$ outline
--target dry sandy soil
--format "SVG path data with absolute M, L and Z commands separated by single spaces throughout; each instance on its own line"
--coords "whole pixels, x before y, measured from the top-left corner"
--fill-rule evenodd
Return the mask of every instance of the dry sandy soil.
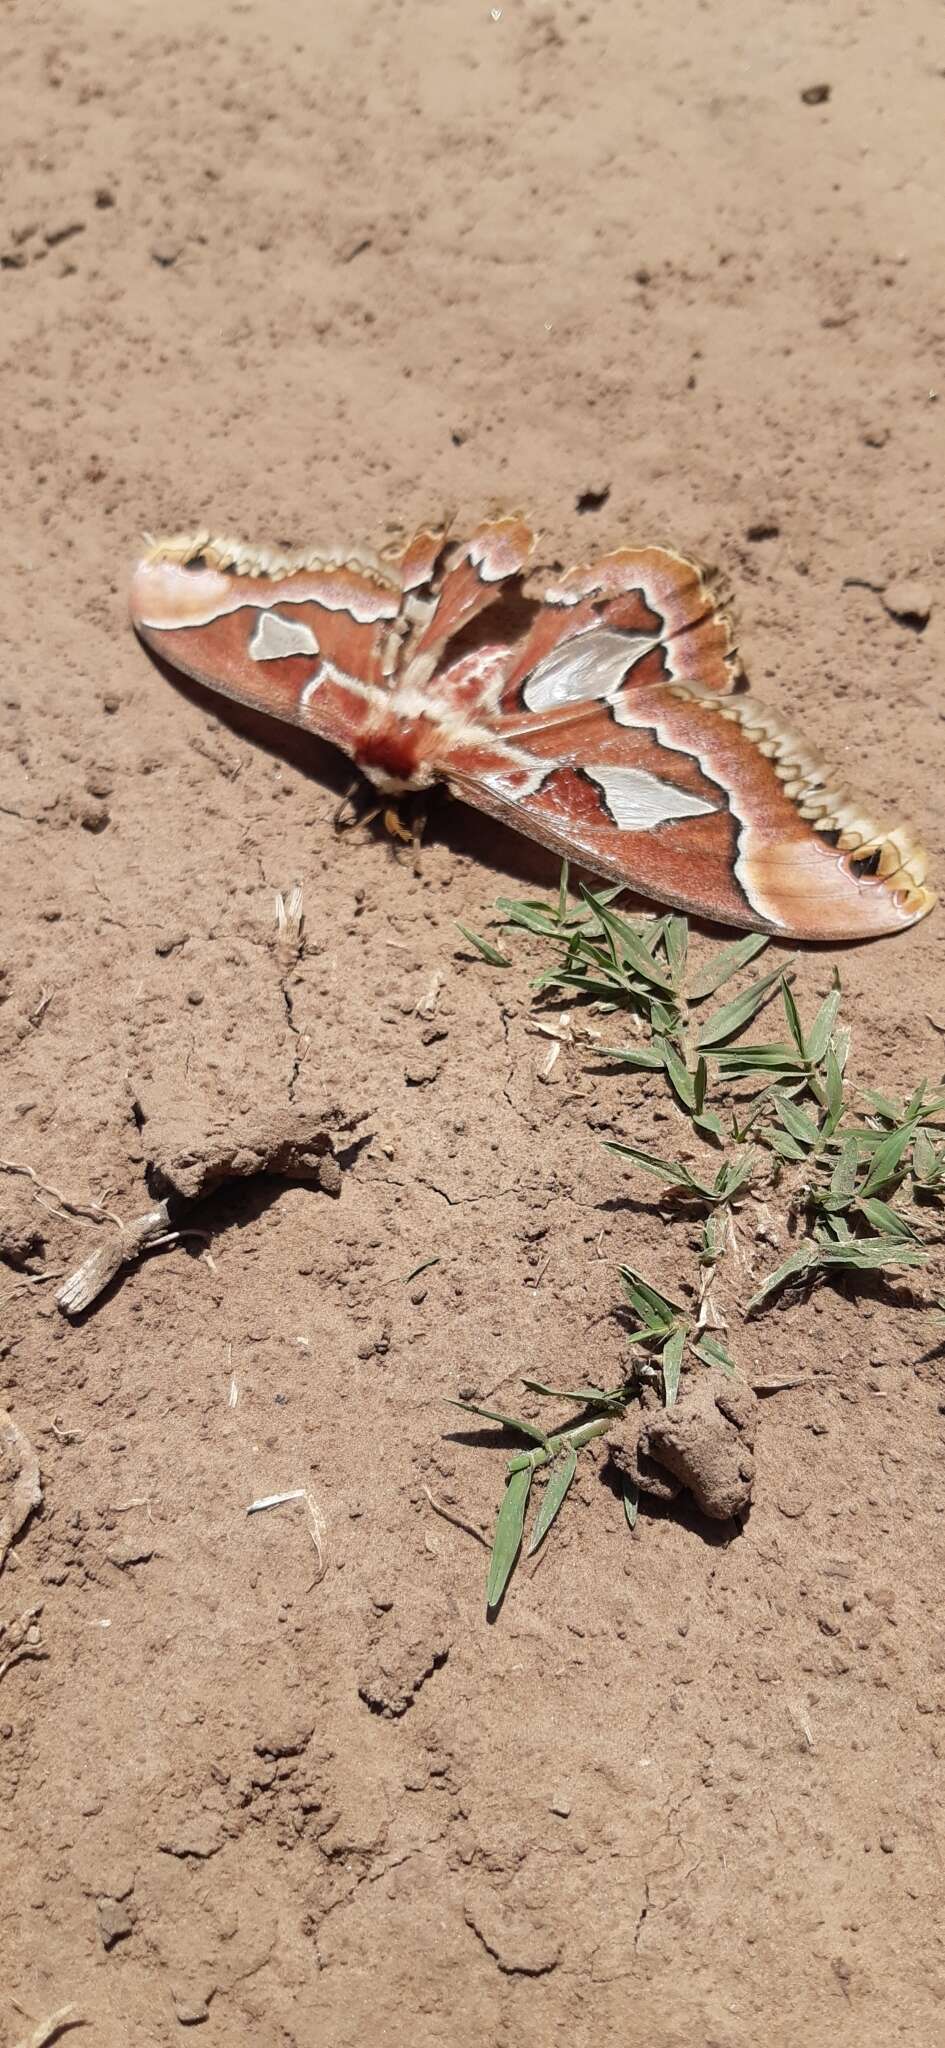
M 538 1569 L 521 1568 L 497 1623 L 483 1617 L 486 1532 L 501 1490 L 502 1450 L 454 1438 L 446 1398 L 464 1386 L 509 1406 L 523 1374 L 618 1376 L 617 1263 L 628 1257 L 671 1285 L 691 1266 L 684 1232 L 626 1184 L 597 1139 L 611 1129 L 675 1150 L 688 1140 L 661 1097 L 566 1050 L 546 1082 L 547 1041 L 530 1034 L 529 949 L 502 975 L 471 957 L 455 921 L 486 925 L 497 893 L 551 871 L 513 840 L 443 806 L 418 875 L 374 832 L 332 833 L 345 766 L 160 675 L 126 628 L 126 577 L 141 531 L 200 525 L 281 540 L 370 540 L 439 511 L 526 506 L 561 561 L 624 538 L 670 538 L 728 573 L 754 685 L 806 728 L 880 809 L 914 815 L 945 873 L 942 548 L 945 37 L 937 7 L 676 0 L 405 0 L 214 5 L 211 0 L 5 0 L 0 29 L 4 997 L 1 1155 L 80 1204 L 136 1215 L 155 1129 L 218 1130 L 286 1108 L 349 1120 L 340 1196 L 267 1178 L 224 1191 L 202 1217 L 209 1235 L 144 1260 L 76 1327 L 55 1309 L 55 1283 L 112 1224 L 77 1216 L 21 1176 L 5 1174 L 1 1399 L 38 1451 L 44 1493 L 0 1580 L 0 1624 L 40 1604 L 38 1648 L 0 1679 L 0 2037 L 10 2045 L 69 2002 L 102 2048 L 173 2044 L 191 2024 L 216 2045 L 644 2042 L 650 2048 L 941 2041 L 945 2027 L 942 1786 L 945 1722 L 943 1386 L 933 1335 L 902 1284 L 798 1300 L 730 1334 L 744 1371 L 802 1380 L 761 1407 L 755 1504 L 741 1529 L 650 1511 L 630 1537 L 601 1458 L 590 1460 Z M 857 1076 L 899 1088 L 941 1068 L 945 915 L 841 959 Z M 275 947 L 274 891 L 303 884 L 307 945 L 289 967 Z M 303 1502 L 247 1518 L 255 1497 L 306 1488 L 328 1525 L 320 1574 Z M 926 630 L 890 616 L 880 593 L 906 578 L 926 586 Z M 802 1003 L 827 989 L 837 955 L 808 952 L 797 965 Z

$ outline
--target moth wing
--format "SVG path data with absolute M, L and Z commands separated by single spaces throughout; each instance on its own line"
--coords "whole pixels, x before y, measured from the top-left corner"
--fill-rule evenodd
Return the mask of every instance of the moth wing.
M 209 687 L 287 721 L 305 725 L 346 746 L 346 737 L 332 731 L 332 692 L 320 689 L 310 711 L 307 692 L 317 677 L 337 678 L 354 685 L 384 685 L 398 653 L 404 595 L 399 564 L 384 568 L 371 557 L 342 558 L 315 554 L 287 557 L 199 535 L 156 543 L 135 569 L 131 595 L 132 620 L 141 638 L 171 665 Z
M 405 689 L 422 689 L 428 684 L 452 645 L 482 612 L 499 604 L 512 580 L 522 576 L 534 546 L 534 534 L 522 518 L 513 515 L 481 522 L 466 541 L 454 544 L 448 549 L 439 576 L 433 574 L 426 595 L 418 595 L 411 608 L 416 629 L 405 651 L 403 678 Z
M 684 684 L 615 687 L 604 642 L 600 695 L 572 695 L 544 710 L 494 719 L 492 731 L 499 746 L 468 747 L 443 769 L 456 794 L 552 848 L 642 895 L 714 921 L 811 940 L 862 939 L 910 926 L 931 908 L 935 896 L 924 886 L 926 857 L 908 827 L 877 828 L 854 799 L 836 785 L 819 758 L 774 715 L 748 697 L 728 698 Z
M 624 547 L 587 564 L 576 566 L 544 586 L 538 611 L 506 671 L 501 710 L 540 712 L 599 693 L 594 684 L 605 661 L 613 679 L 640 688 L 681 681 L 715 693 L 730 694 L 741 676 L 731 623 L 710 577 L 691 561 L 667 549 Z

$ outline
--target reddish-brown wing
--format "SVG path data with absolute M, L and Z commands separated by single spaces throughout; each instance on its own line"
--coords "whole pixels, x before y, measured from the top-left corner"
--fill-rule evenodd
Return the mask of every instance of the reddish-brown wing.
M 426 604 L 420 596 L 418 628 L 404 652 L 403 685 L 412 689 L 424 688 L 441 663 L 447 660 L 450 647 L 478 616 L 504 597 L 508 584 L 524 572 L 534 545 L 534 534 L 519 516 L 483 521 L 466 541 L 447 548 L 440 576 L 431 575 Z
M 503 711 L 544 708 L 545 702 L 563 701 L 553 687 L 553 675 L 568 668 L 567 643 L 595 632 L 600 650 L 619 668 L 622 641 L 626 642 L 625 678 L 637 688 L 668 681 L 688 681 L 705 690 L 728 694 L 740 676 L 730 624 L 707 577 L 696 566 L 668 549 L 623 547 L 588 565 L 577 566 L 544 587 L 539 611 L 507 670 L 502 702 Z M 534 674 L 542 663 L 548 664 L 544 692 L 537 687 Z M 550 660 L 557 649 L 563 652 L 557 665 Z
M 547 585 L 527 629 L 510 648 L 486 645 L 437 673 L 432 685 L 489 729 L 489 745 L 457 747 L 440 767 L 456 793 L 559 851 L 645 895 L 717 920 L 819 939 L 855 938 L 903 928 L 924 914 L 935 899 L 924 886 L 925 855 L 908 828 L 877 828 L 804 743 L 747 695 L 731 695 L 739 673 L 730 625 L 707 579 L 695 566 L 667 549 L 623 549 L 571 570 Z
M 386 566 L 368 558 L 289 556 L 198 536 L 157 543 L 135 570 L 131 599 L 132 616 L 138 632 L 168 662 L 216 690 L 295 723 L 303 723 L 306 687 L 322 666 L 356 683 L 382 685 L 398 651 L 404 573 L 415 575 L 431 556 L 432 537 L 419 535 L 414 557 Z
M 924 885 L 925 855 L 908 828 L 888 831 L 873 824 L 853 799 L 833 785 L 825 767 L 804 743 L 749 697 L 727 699 L 680 684 L 622 688 L 607 701 L 589 699 L 495 722 L 493 731 L 514 746 L 519 765 L 512 770 L 498 765 L 490 749 L 477 764 L 471 750 L 448 776 L 455 793 L 567 856 L 645 896 L 720 922 L 819 940 L 863 938 L 901 929 L 924 915 L 935 899 Z

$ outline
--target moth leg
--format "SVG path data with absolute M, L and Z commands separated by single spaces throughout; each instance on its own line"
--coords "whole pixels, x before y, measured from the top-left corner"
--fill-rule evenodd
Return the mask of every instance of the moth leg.
M 409 825 L 397 804 L 390 804 L 384 811 L 384 826 L 394 846 L 395 857 L 399 857 L 398 851 L 399 845 L 412 848 L 412 871 L 417 878 L 421 874 L 420 857 L 422 841 L 428 818 L 429 806 L 429 792 L 422 791 L 412 795 L 409 813 Z
M 384 826 L 391 839 L 406 845 L 412 845 L 414 840 L 414 833 L 405 823 L 396 805 L 390 804 L 384 810 Z
M 411 822 L 411 838 L 413 850 L 412 870 L 415 877 L 419 879 L 421 872 L 421 853 L 423 836 L 428 822 L 429 809 L 428 792 L 424 791 L 420 793 L 414 804 Z
M 380 813 L 383 806 L 378 803 L 366 812 L 363 808 L 363 799 L 366 793 L 366 789 L 363 777 L 357 776 L 345 791 L 333 815 L 332 822 L 334 831 L 339 835 L 354 828 L 360 824 L 370 824 Z M 358 805 L 355 801 L 360 792 L 362 805 Z

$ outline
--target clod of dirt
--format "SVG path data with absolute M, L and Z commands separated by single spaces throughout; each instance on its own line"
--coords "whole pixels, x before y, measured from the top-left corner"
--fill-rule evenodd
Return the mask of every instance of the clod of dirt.
M 134 1921 L 125 1903 L 118 1899 L 103 1896 L 96 1901 L 96 1913 L 99 1936 L 103 1946 L 107 1952 L 119 1941 L 131 1935 L 134 1927 Z
M 173 2001 L 176 2019 L 181 2026 L 195 2026 L 206 2022 L 210 2017 L 208 2000 L 198 1992 L 182 1986 L 171 1986 L 171 1996 Z
M 602 509 L 607 503 L 610 497 L 611 487 L 609 483 L 605 483 L 599 486 L 588 486 L 579 493 L 575 501 L 575 508 L 578 513 L 583 514 L 593 513 Z
M 255 1740 L 253 1747 L 256 1755 L 265 1758 L 281 1759 L 300 1756 L 306 1749 L 314 1731 L 314 1721 L 306 1720 L 302 1722 L 287 1722 L 270 1730 Z
M 41 1264 L 44 1250 L 44 1239 L 36 1224 L 31 1202 L 21 1191 L 14 1191 L 5 1185 L 0 1192 L 0 1260 L 19 1272 L 37 1270 Z
M 639 1490 L 652 1498 L 668 1502 L 675 1500 L 682 1489 L 680 1481 L 649 1458 L 641 1446 L 641 1420 L 639 1412 L 632 1412 L 608 1434 L 607 1446 L 610 1462 L 617 1471 L 627 1476 Z M 657 1404 L 657 1396 L 648 1389 L 642 1396 L 641 1405 L 646 1409 Z
M 106 1550 L 106 1559 L 117 1568 L 123 1570 L 135 1565 L 149 1562 L 155 1554 L 155 1543 L 145 1538 L 134 1538 L 128 1537 L 117 1541 Z
M 757 1407 L 757 1398 L 745 1382 L 708 1373 L 684 1382 L 679 1402 L 667 1410 L 649 1389 L 644 1396 L 635 1435 L 633 1422 L 629 1417 L 622 1433 L 609 1439 L 610 1461 L 633 1479 L 642 1492 L 669 1500 L 685 1487 L 701 1511 L 712 1519 L 725 1520 L 749 1507 L 756 1470 L 753 1453 Z
M 446 1614 L 434 1606 L 418 1613 L 393 1604 L 373 1617 L 371 1658 L 358 1676 L 358 1694 L 370 1710 L 387 1718 L 398 1718 L 406 1712 L 427 1680 L 447 1659 L 450 1647 L 450 1636 Z
M 8 1413 L 0 1409 L 0 1573 L 3 1568 L 9 1548 L 31 1513 L 43 1501 L 37 1456 L 31 1445 Z
M 933 601 L 931 593 L 926 585 L 916 579 L 908 578 L 887 585 L 882 592 L 882 602 L 886 611 L 897 623 L 917 632 L 923 632 L 931 615 Z
M 340 1192 L 341 1176 L 334 1154 L 333 1132 L 352 1129 L 352 1119 L 338 1109 L 329 1109 L 319 1121 L 323 1127 L 313 1127 L 314 1119 L 304 1111 L 286 1109 L 244 1122 L 224 1132 L 198 1135 L 172 1123 L 156 1141 L 149 1125 L 148 1134 L 154 1148 L 146 1166 L 149 1187 L 156 1196 L 192 1201 L 205 1197 L 228 1179 L 266 1174 L 295 1179 L 311 1179 L 332 1195 Z
M 221 1826 L 215 1818 L 209 1815 L 196 1815 L 192 1821 L 180 1823 L 172 1833 L 159 1841 L 158 1847 L 164 1853 L 180 1859 L 206 1860 L 215 1855 L 223 1847 L 224 1837 Z
M 555 1968 L 560 1956 L 560 1943 L 546 1930 L 542 1931 L 524 1911 L 484 1884 L 469 1887 L 464 1902 L 464 1917 L 503 1973 L 510 1975 L 539 1976 L 547 1974 Z

